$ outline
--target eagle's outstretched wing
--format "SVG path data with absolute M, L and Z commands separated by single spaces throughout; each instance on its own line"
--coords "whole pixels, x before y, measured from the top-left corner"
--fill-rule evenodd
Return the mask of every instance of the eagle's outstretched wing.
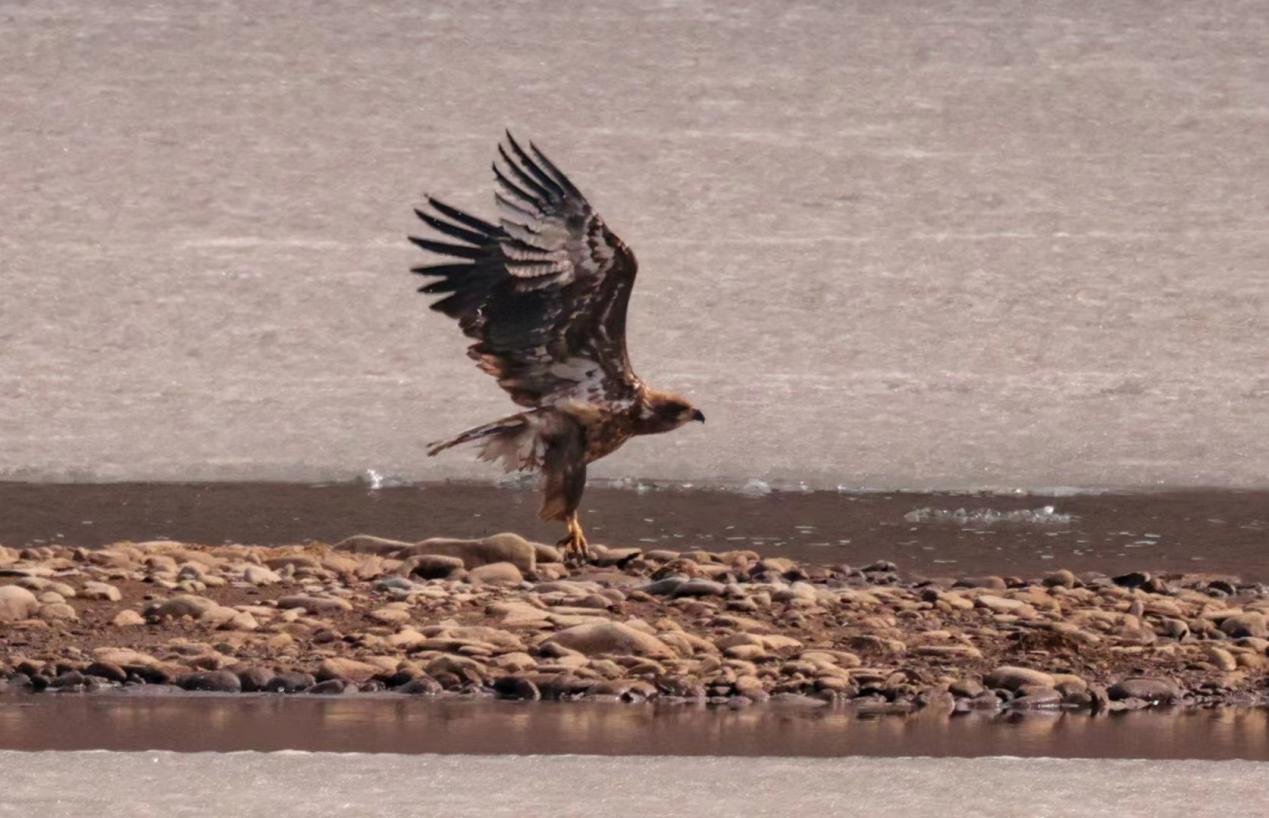
M 414 268 L 412 272 L 441 279 L 420 288 L 420 292 L 449 294 L 431 307 L 457 319 L 464 334 L 476 340 L 467 353 L 522 406 L 558 405 L 578 401 L 617 408 L 631 403 L 641 387 L 630 366 L 625 339 L 626 311 L 637 268 L 635 256 L 609 229 L 570 180 L 531 143 L 527 152 L 507 133 L 507 146 L 498 146 L 505 169 L 494 162 L 500 223 L 494 225 L 429 197 L 432 212 L 415 211 L 423 221 L 458 244 L 411 236 L 414 245 L 461 261 Z

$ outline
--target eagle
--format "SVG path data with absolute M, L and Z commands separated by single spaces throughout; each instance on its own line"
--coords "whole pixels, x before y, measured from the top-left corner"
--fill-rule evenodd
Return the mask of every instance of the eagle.
M 575 184 L 530 141 L 526 152 L 508 131 L 492 164 L 498 220 L 491 223 L 427 195 L 428 209 L 415 209 L 417 216 L 444 239 L 410 236 L 412 244 L 445 260 L 411 269 L 413 273 L 437 279 L 419 288 L 421 293 L 445 295 L 429 307 L 458 321 L 460 330 L 473 341 L 467 354 L 525 410 L 428 445 L 430 457 L 462 443 L 478 446 L 480 460 L 500 463 L 506 471 L 538 472 L 543 499 L 538 515 L 544 520 L 565 522 L 567 533 L 559 542 L 569 560 L 585 561 L 591 557 L 578 515 L 588 464 L 611 453 L 634 436 L 667 432 L 694 421 L 704 422 L 704 415 L 682 396 L 649 388 L 633 371 L 626 343 L 627 310 L 638 267 L 633 252 L 612 232 Z

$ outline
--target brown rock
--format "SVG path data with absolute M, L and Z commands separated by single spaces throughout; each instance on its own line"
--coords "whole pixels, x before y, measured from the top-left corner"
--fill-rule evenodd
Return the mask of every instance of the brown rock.
M 1072 588 L 1076 586 L 1078 581 L 1074 574 L 1070 571 L 1066 569 L 1060 569 L 1046 575 L 1043 580 L 1043 584 L 1047 587 L 1057 587 Z
M 46 621 L 78 621 L 78 614 L 72 606 L 64 602 L 41 605 L 37 613 L 38 617 Z
M 113 547 L 83 552 L 89 562 L 95 565 L 110 568 L 129 570 L 136 566 L 139 561 L 139 553 L 122 547 Z
M 1002 666 L 995 669 L 986 675 L 984 681 L 987 687 L 1004 689 L 1015 691 L 1025 685 L 1048 688 L 1054 687 L 1056 682 L 1052 675 L 1036 670 L 1013 666 Z
M 776 557 L 766 557 L 757 562 L 751 570 L 751 574 L 768 573 L 776 574 L 789 578 L 800 578 L 804 575 L 798 563 L 792 559 Z
M 112 620 L 112 625 L 116 627 L 130 627 L 145 625 L 145 620 L 137 611 L 126 609 L 119 612 Z
M 400 650 L 410 651 L 419 648 L 429 640 L 415 628 L 407 626 L 402 628 L 397 632 L 387 637 L 387 644 L 391 647 Z
M 363 563 L 354 557 L 339 553 L 327 553 L 322 556 L 320 564 L 323 568 L 344 577 L 359 577 Z
M 27 619 L 34 615 L 40 604 L 34 594 L 24 588 L 13 585 L 0 586 L 0 622 L 9 622 Z
M 188 616 L 194 619 L 199 619 L 206 613 L 221 607 L 217 602 L 208 598 L 194 595 L 185 594 L 173 597 L 152 607 L 147 611 L 148 615 L 161 619 L 177 618 Z
M 878 656 L 897 656 L 906 652 L 907 646 L 903 641 L 871 634 L 859 634 L 848 637 L 844 643 L 853 650 L 859 653 Z
M 669 631 L 658 634 L 659 638 L 682 656 L 690 656 L 703 653 L 712 654 L 718 654 L 718 649 L 713 642 L 690 633 L 678 631 Z
M 961 679 L 951 683 L 948 688 L 950 693 L 957 698 L 965 698 L 972 699 L 980 696 L 984 694 L 985 690 L 984 686 L 978 682 L 972 679 Z
M 334 550 L 365 554 L 372 554 L 382 556 L 388 556 L 410 547 L 410 543 L 363 534 L 358 534 L 347 538 L 334 545 Z
M 320 664 L 316 674 L 317 681 L 325 681 L 331 679 L 340 679 L 357 683 L 364 682 L 383 672 L 381 668 L 373 664 L 343 657 L 327 657 Z
M 267 567 L 259 565 L 248 565 L 244 570 L 243 577 L 245 581 L 257 586 L 270 585 L 279 583 L 282 579 L 278 573 Z
M 561 579 L 569 575 L 569 567 L 565 565 L 561 562 L 557 563 L 543 563 L 540 558 L 534 575 L 541 579 Z
M 562 555 L 559 549 L 554 546 L 541 543 L 533 542 L 536 556 L 536 561 L 540 564 L 544 563 L 551 564 L 562 562 Z
M 386 624 L 402 624 L 410 620 L 411 615 L 408 609 L 397 605 L 387 605 L 369 613 L 370 618 Z
M 1160 678 L 1141 677 L 1122 680 L 1111 686 L 1107 692 L 1110 700 L 1117 701 L 1133 698 L 1149 702 L 1165 704 L 1175 702 L 1181 698 L 1182 692 L 1172 681 Z
M 337 695 L 356 690 L 355 686 L 351 686 L 347 681 L 337 678 L 332 678 L 316 683 L 305 692 L 316 695 Z
M 94 649 L 93 654 L 98 661 L 110 664 L 114 664 L 124 668 L 143 667 L 153 666 L 159 662 L 152 656 L 129 648 L 107 647 Z
M 525 646 L 520 637 L 492 627 L 475 625 L 468 626 L 448 625 L 435 625 L 422 628 L 422 632 L 430 638 L 446 638 L 463 641 L 486 643 L 504 650 L 522 650 Z
M 760 644 L 734 644 L 723 649 L 724 655 L 730 658 L 750 662 L 757 661 L 766 658 L 767 653 L 764 647 Z
M 494 603 L 490 605 L 488 610 L 490 614 L 504 617 L 501 623 L 504 627 L 516 627 L 541 628 L 548 625 L 548 612 L 518 600 L 509 600 Z
M 199 672 L 183 675 L 176 680 L 177 685 L 186 690 L 234 693 L 241 692 L 242 688 L 241 681 L 236 673 L 226 670 L 214 670 L 216 671 Z
M 336 597 L 332 597 L 305 595 L 290 595 L 278 599 L 277 604 L 280 609 L 302 608 L 311 613 L 336 613 L 342 611 L 352 610 L 353 606 L 346 600 Z
M 240 611 L 229 609 L 234 611 L 233 616 L 218 626 L 221 630 L 246 631 L 253 631 L 259 629 L 259 624 L 255 617 L 248 611 Z
M 118 665 L 111 663 L 98 661 L 90 663 L 84 670 L 84 674 L 106 679 L 114 682 L 121 683 L 127 680 L 127 673 L 123 668 Z
M 589 656 L 601 654 L 630 654 L 660 658 L 674 658 L 675 652 L 658 638 L 622 623 L 608 622 L 575 626 L 548 637 L 546 642 L 578 651 Z
M 1052 687 L 1034 686 L 1024 686 L 1020 691 L 1020 695 L 1009 702 L 1008 706 L 1012 709 L 1042 709 L 1055 708 L 1061 705 L 1064 697 L 1062 693 Z
M 591 563 L 598 566 L 607 567 L 623 565 L 638 558 L 642 555 L 642 549 L 634 547 L 620 548 L 612 548 L 600 545 L 591 545 L 592 555 Z
M 1028 603 L 1022 601 L 986 594 L 976 597 L 975 604 L 979 607 L 986 608 L 995 613 L 1000 613 L 1026 617 L 1033 617 L 1037 615 L 1036 609 Z
M 95 581 L 87 581 L 79 595 L 88 600 L 103 600 L 115 602 L 122 599 L 121 592 L 113 585 L 107 583 Z
M 533 657 L 522 651 L 513 651 L 499 656 L 490 661 L 492 665 L 502 670 L 514 673 L 535 670 L 538 663 Z
M 470 569 L 468 575 L 468 580 L 475 584 L 508 585 L 518 585 L 525 580 L 519 568 L 511 562 L 498 562 L 478 566 Z
M 478 540 L 468 540 L 441 538 L 433 538 L 416 543 L 398 552 L 397 556 L 404 559 L 425 554 L 436 554 L 461 558 L 467 569 L 499 562 L 510 562 L 523 572 L 535 572 L 537 550 L 534 544 L 513 533 L 500 533 Z
M 925 645 L 915 648 L 915 654 L 926 656 L 937 657 L 952 660 L 969 660 L 982 658 L 982 653 L 976 647 L 958 644 L 950 644 L 946 645 Z
M 1262 638 L 1269 636 L 1265 615 L 1258 612 L 1243 612 L 1225 618 L 1220 625 L 1221 631 L 1233 638 L 1247 637 Z
M 317 682 L 314 676 L 308 673 L 293 671 L 288 671 L 275 674 L 261 689 L 266 692 L 294 693 L 301 692 L 310 688 Z
M 1205 650 L 1207 659 L 1220 670 L 1225 671 L 1233 671 L 1237 669 L 1238 663 L 1233 654 L 1222 648 L 1212 645 L 1208 645 Z
M 271 569 L 278 570 L 289 568 L 296 570 L 305 569 L 309 571 L 320 571 L 321 567 L 319 562 L 315 557 L 303 554 L 291 554 L 274 557 L 264 560 L 264 564 Z
M 223 627 L 228 625 L 234 618 L 239 613 L 232 608 L 218 605 L 206 611 L 199 617 L 199 621 L 214 627 Z
M 1006 590 L 1007 584 L 1002 577 L 994 576 L 962 577 L 954 583 L 954 587 L 976 588 L 980 588 L 996 590 Z
M 443 579 L 448 577 L 464 568 L 463 560 L 459 557 L 447 556 L 439 554 L 422 554 L 407 559 L 400 568 L 401 573 L 407 576 L 418 576 L 424 579 Z
M 421 675 L 394 689 L 396 692 L 408 695 L 435 695 L 442 692 L 442 686 L 434 679 L 425 675 Z
M 428 674 L 439 681 L 443 678 L 448 677 L 458 681 L 458 683 L 483 684 L 487 671 L 481 663 L 467 657 L 449 654 L 444 654 L 434 658 L 425 665 L 424 669 Z M 443 685 L 447 687 L 452 687 L 458 685 Z
M 726 591 L 726 587 L 723 583 L 701 578 L 694 578 L 678 584 L 671 595 L 676 598 L 685 597 L 697 597 L 722 596 Z

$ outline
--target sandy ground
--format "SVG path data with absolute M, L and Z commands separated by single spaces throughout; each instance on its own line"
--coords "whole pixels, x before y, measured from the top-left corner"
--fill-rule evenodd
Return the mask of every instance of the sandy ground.
M 1239 814 L 1268 796 L 1266 763 L 1026 759 L 786 759 L 481 756 L 423 756 L 327 754 L 0 753 L 8 781 L 0 800 L 0 815 L 83 816 L 185 816 L 227 814 L 273 818 L 280 815 L 627 816 L 686 814 L 701 816 L 820 814 L 851 814 L 903 818 L 924 814 L 974 815 L 986 818 L 1102 818 L 1203 818 Z
M 422 443 L 505 413 L 509 402 L 462 355 L 459 334 L 412 293 L 411 207 L 428 191 L 488 212 L 492 147 L 505 124 L 538 141 L 573 175 L 643 262 L 630 317 L 634 363 L 651 383 L 691 394 L 710 424 L 630 446 L 594 471 L 599 475 L 742 481 L 749 477 L 889 487 L 1269 485 L 1264 356 L 1269 162 L 1263 149 L 1269 16 L 1255 0 L 1137 4 L 1077 2 L 1043 10 L 1002 4 L 623 3 L 471 5 L 452 2 L 264 6 L 239 3 L 51 3 L 0 3 L 0 175 L 6 182 L 0 202 L 0 475 L 23 479 L 343 479 L 370 467 L 416 479 L 488 476 L 463 457 L 426 460 Z

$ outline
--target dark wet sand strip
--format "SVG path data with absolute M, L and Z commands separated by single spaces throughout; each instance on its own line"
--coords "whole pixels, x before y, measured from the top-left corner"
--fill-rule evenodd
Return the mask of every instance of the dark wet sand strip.
M 857 566 L 881 559 L 894 561 L 903 573 L 939 576 L 986 574 L 1038 575 L 1056 568 L 1117 574 L 1132 571 L 1233 574 L 1255 581 L 1269 581 L 1269 491 L 1182 491 L 1061 497 L 922 493 L 842 494 L 832 492 L 778 493 L 756 498 L 720 491 L 655 490 L 650 492 L 594 487 L 584 496 L 584 520 L 594 541 L 617 546 L 721 550 L 743 548 L 818 564 L 845 563 Z M 333 542 L 361 531 L 408 542 L 430 536 L 479 537 L 507 529 L 541 541 L 554 541 L 561 532 L 536 520 L 537 493 L 472 484 L 438 484 L 370 490 L 362 484 L 310 485 L 257 483 L 209 484 L 44 484 L 0 483 L 0 543 L 13 547 L 42 543 L 84 545 L 165 538 L 210 544 L 233 542 L 269 545 L 313 540 Z M 1045 508 L 1073 516 L 1069 524 L 911 522 L 904 516 L 920 509 L 1010 512 Z

